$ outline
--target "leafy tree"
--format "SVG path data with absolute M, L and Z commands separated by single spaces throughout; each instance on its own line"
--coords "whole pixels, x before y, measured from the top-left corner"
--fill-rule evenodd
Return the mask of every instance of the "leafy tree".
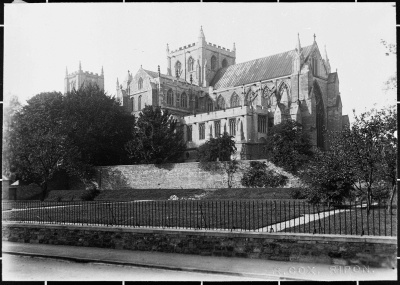
M 309 186 L 305 191 L 306 198 L 312 203 L 318 203 L 322 201 L 337 204 L 341 204 L 345 198 L 349 198 L 353 187 L 352 185 L 356 182 L 354 172 L 353 162 L 347 158 L 351 155 L 344 146 L 344 143 L 341 142 L 342 134 L 339 134 L 331 134 L 331 148 L 327 151 L 316 150 L 312 161 L 311 161 L 303 174 L 303 178 L 308 182 Z
M 395 179 L 395 167 L 392 159 L 387 156 L 397 152 L 397 139 L 394 132 L 397 132 L 396 115 L 395 107 L 391 108 L 379 110 L 373 109 L 369 112 L 362 113 L 360 116 L 355 116 L 355 121 L 352 126 L 350 139 L 349 148 L 352 152 L 351 158 L 354 162 L 355 170 L 355 174 L 357 179 L 356 188 L 366 194 L 367 206 L 369 210 L 372 200 L 372 190 L 375 185 L 381 181 L 385 180 L 392 184 Z
M 366 199 L 368 212 L 371 206 L 373 197 L 373 189 L 377 187 L 383 182 L 388 183 L 392 188 L 392 196 L 396 189 L 396 163 L 395 159 L 397 151 L 397 139 L 394 133 L 397 131 L 396 122 L 396 113 L 394 108 L 389 108 L 380 110 L 373 109 L 369 112 L 362 113 L 360 116 L 355 116 L 355 121 L 350 129 L 345 129 L 338 133 L 332 135 L 332 141 L 330 149 L 324 152 L 317 152 L 309 169 L 308 173 L 314 192 L 310 193 L 309 198 L 322 199 L 318 195 L 329 198 L 339 200 L 348 195 L 351 189 L 355 189 L 358 194 Z
M 11 152 L 11 164 L 16 170 L 20 178 L 27 182 L 35 183 L 42 188 L 42 199 L 45 199 L 48 193 L 48 183 L 57 171 L 65 171 L 69 174 L 78 175 L 86 184 L 92 176 L 94 165 L 107 165 L 121 163 L 126 156 L 123 146 L 129 139 L 134 122 L 134 117 L 125 112 L 121 106 L 96 86 L 89 86 L 73 91 L 63 96 L 60 92 L 42 93 L 33 97 L 15 116 L 15 126 L 10 138 L 12 143 Z
M 154 107 L 148 104 L 141 112 L 137 121 L 137 124 L 133 131 L 133 139 L 128 142 L 125 146 L 126 149 L 132 162 L 137 163 L 144 163 L 148 164 L 152 163 L 156 164 L 177 162 L 182 159 L 182 155 L 186 148 L 186 145 L 183 138 L 183 131 L 180 127 L 178 121 L 171 116 L 168 110 L 163 110 L 159 107 Z
M 309 136 L 302 129 L 302 125 L 293 120 L 287 120 L 271 128 L 266 145 L 267 158 L 276 165 L 281 167 L 290 172 L 296 173 L 300 168 L 302 166 L 309 161 L 313 154 L 312 147 Z
M 124 110 L 120 105 L 116 99 L 109 96 L 96 85 L 87 85 L 79 89 L 67 93 L 63 99 L 63 117 L 67 128 L 68 138 L 75 147 L 78 153 L 79 160 L 73 162 L 78 173 L 84 173 L 85 168 L 89 170 L 94 166 L 100 166 L 121 164 L 128 163 L 127 154 L 124 145 L 132 139 L 132 133 L 135 123 L 135 118 Z
M 249 187 L 275 187 L 282 186 L 286 184 L 288 179 L 285 175 L 278 174 L 268 168 L 265 162 L 255 161 L 251 161 L 250 166 L 243 175 L 242 180 L 242 185 Z
M 10 161 L 11 167 L 15 169 L 17 174 L 17 178 L 29 182 L 37 183 L 42 189 L 42 200 L 48 195 L 47 190 L 48 183 L 59 168 L 62 161 L 66 158 L 71 147 L 63 128 L 62 120 L 63 98 L 61 93 L 55 92 L 51 93 L 42 93 L 29 100 L 27 105 L 23 107 L 21 111 L 16 114 L 14 120 L 14 126 L 10 135 L 10 140 L 12 143 L 10 150 Z
M 220 161 L 231 161 L 231 155 L 235 153 L 237 149 L 236 150 L 235 144 L 234 137 L 229 135 L 228 133 L 224 133 L 223 135 L 217 138 L 212 138 L 208 141 L 199 147 L 198 152 L 198 157 L 201 162 Z
M 224 134 L 217 138 L 212 138 L 198 148 L 198 155 L 200 163 L 200 167 L 205 170 L 216 172 L 225 172 L 227 176 L 227 185 L 230 189 L 233 185 L 233 178 L 239 167 L 239 162 L 235 159 L 232 160 L 231 157 L 237 150 L 235 144 L 234 137 L 229 135 L 228 133 L 224 133 Z M 221 163 L 211 163 L 216 161 L 221 161 Z

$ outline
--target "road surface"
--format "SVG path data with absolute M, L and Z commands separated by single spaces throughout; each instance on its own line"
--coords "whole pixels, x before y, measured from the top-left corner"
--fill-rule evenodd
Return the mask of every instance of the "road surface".
M 124 266 L 95 263 L 81 263 L 55 259 L 49 258 L 22 256 L 3 254 L 3 281 L 159 281 L 161 280 L 166 281 L 170 280 L 177 281 L 258 281 L 267 279 L 263 279 L 217 274 L 210 274 L 180 271 L 167 270 L 129 266 Z

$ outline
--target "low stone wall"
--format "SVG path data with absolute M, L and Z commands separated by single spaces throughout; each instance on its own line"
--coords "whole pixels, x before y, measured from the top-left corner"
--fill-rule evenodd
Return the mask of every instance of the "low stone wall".
M 45 225 L 23 224 L 3 224 L 3 240 L 16 242 L 52 244 L 79 246 L 85 246 L 146 251 L 153 251 L 234 257 L 255 258 L 273 260 L 333 264 L 346 266 L 351 265 L 396 268 L 397 241 L 396 237 L 387 237 L 319 235 L 284 233 L 272 233 L 227 232 L 196 230 L 173 230 L 129 228 L 82 226 Z
M 128 165 L 97 167 L 97 182 L 100 188 L 105 190 L 134 189 L 155 189 L 159 188 L 172 189 L 177 189 L 222 188 L 227 188 L 227 174 L 223 171 L 215 171 L 205 170 L 199 162 L 192 162 L 188 163 L 167 164 L 157 165 L 152 164 L 144 165 Z M 266 161 L 269 168 L 278 173 L 281 173 L 287 176 L 289 181 L 285 187 L 289 188 L 294 187 L 299 187 L 301 183 L 299 179 L 281 169 L 270 162 Z M 245 170 L 249 167 L 251 161 L 238 161 L 239 165 L 238 171 L 234 174 L 233 181 L 233 188 L 242 188 L 241 179 Z M 213 163 L 217 166 L 218 162 Z

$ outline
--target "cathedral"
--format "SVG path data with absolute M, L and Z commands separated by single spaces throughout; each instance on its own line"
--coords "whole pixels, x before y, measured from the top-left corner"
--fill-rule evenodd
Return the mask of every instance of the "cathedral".
M 116 90 L 118 99 L 127 110 L 137 116 L 145 105 L 161 106 L 176 117 L 183 126 L 187 145 L 185 161 L 196 161 L 196 148 L 211 138 L 217 137 L 225 131 L 235 138 L 237 150 L 237 159 L 255 159 L 264 158 L 263 146 L 268 138 L 268 133 L 271 127 L 289 118 L 302 124 L 304 131 L 308 132 L 314 146 L 324 149 L 328 144 L 324 135 L 324 130 L 339 130 L 349 124 L 348 115 L 342 115 L 342 104 L 339 89 L 339 78 L 337 72 L 332 72 L 326 49 L 323 57 L 315 39 L 311 45 L 301 46 L 299 35 L 294 45 L 295 49 L 241 63 L 236 63 L 236 46 L 231 50 L 206 41 L 202 27 L 196 42 L 171 50 L 168 44 L 166 49 L 167 65 L 166 74 L 160 72 L 160 66 L 156 72 L 141 67 L 135 74 L 128 73 L 121 83 L 117 80 Z

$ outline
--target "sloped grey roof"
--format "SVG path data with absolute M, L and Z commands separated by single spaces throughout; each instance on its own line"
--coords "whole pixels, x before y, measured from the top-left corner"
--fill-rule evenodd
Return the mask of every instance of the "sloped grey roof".
M 210 85 L 217 89 L 232 87 L 275 78 L 292 74 L 292 60 L 295 54 L 295 49 L 282 53 L 237 64 L 226 67 L 219 70 L 211 82 Z M 302 51 L 305 59 L 306 59 L 312 49 L 313 45 L 303 47 Z

